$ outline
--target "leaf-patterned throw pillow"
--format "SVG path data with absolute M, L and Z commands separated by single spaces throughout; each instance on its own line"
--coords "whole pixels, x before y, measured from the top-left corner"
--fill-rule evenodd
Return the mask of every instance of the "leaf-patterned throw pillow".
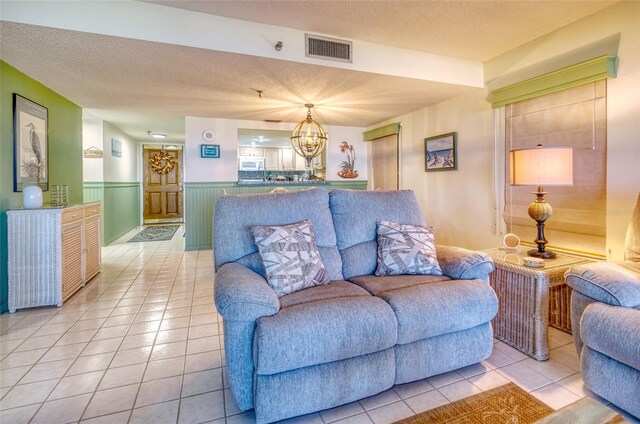
M 306 220 L 297 223 L 280 226 L 254 226 L 250 228 L 253 235 L 265 268 L 268 283 L 274 290 L 279 297 L 318 285 L 326 284 L 330 281 L 320 256 L 311 222 Z
M 437 260 L 434 239 L 433 229 L 429 227 L 423 227 L 380 220 L 377 224 L 377 237 L 378 249 L 377 268 L 375 272 L 376 276 L 409 274 L 442 275 L 442 271 Z

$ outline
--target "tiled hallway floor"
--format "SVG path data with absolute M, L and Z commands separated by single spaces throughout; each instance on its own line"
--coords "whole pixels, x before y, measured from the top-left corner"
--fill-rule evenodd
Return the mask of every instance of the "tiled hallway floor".
M 0 316 L 0 420 L 2 424 L 25 423 L 204 423 L 253 423 L 253 412 L 241 413 L 237 410 L 225 380 L 222 324 L 213 304 L 212 251 L 184 251 L 184 240 L 180 229 L 170 242 L 125 243 L 136 231 L 103 250 L 103 271 L 61 308 L 50 307 L 26 310 Z M 399 386 L 371 398 L 289 421 L 321 423 L 340 422 L 385 424 L 512 381 L 554 408 L 559 408 L 591 394 L 583 387 L 576 353 L 570 335 L 551 330 L 551 360 L 538 362 L 500 342 L 496 342 L 493 355 L 483 363 L 414 383 Z

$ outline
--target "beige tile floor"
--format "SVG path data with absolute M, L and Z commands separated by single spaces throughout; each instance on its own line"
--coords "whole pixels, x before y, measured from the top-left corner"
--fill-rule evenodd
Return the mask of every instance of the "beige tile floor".
M 232 399 L 225 376 L 222 324 L 213 304 L 212 251 L 185 251 L 181 229 L 170 242 L 126 243 L 136 230 L 103 250 L 103 271 L 61 308 L 49 307 L 24 310 L 0 316 L 0 419 L 1 423 L 154 423 L 254 423 L 253 412 L 240 413 Z M 584 388 L 580 375 L 578 359 L 570 336 L 551 329 L 551 360 L 540 363 L 497 340 L 492 356 L 482 363 L 413 383 L 397 386 L 376 396 L 336 408 L 289 420 L 293 422 L 324 423 L 366 423 L 385 424 L 512 381 L 554 408 L 560 408 L 585 396 L 597 397 Z

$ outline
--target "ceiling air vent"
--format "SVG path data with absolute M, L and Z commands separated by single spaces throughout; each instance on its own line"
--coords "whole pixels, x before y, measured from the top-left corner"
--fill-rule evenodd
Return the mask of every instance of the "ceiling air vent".
M 352 42 L 309 34 L 305 34 L 306 57 L 350 63 L 352 63 Z

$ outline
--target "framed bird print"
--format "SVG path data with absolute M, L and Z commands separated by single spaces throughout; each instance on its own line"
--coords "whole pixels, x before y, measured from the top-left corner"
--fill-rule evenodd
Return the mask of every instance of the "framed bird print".
M 39 185 L 43 191 L 48 191 L 48 109 L 15 93 L 13 94 L 14 126 L 14 192 L 21 192 L 26 185 Z

